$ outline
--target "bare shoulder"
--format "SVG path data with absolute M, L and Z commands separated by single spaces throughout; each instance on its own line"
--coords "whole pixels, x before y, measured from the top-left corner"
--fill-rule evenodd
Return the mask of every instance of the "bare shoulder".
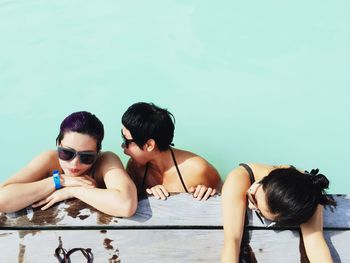
M 202 157 L 198 155 L 188 151 L 177 149 L 173 150 L 176 156 L 176 160 L 178 164 L 184 166 L 188 169 L 192 170 L 192 172 L 199 171 L 210 168 L 215 170 L 215 168 L 206 160 Z
M 48 150 L 43 152 L 34 158 L 24 169 L 27 169 L 35 171 L 39 171 L 47 173 L 49 173 L 53 170 L 61 168 L 60 167 L 58 159 L 57 152 L 54 150 Z
M 257 163 L 249 163 L 248 165 L 250 166 L 253 171 L 255 179 L 258 180 L 260 180 L 266 176 L 271 172 L 274 170 L 279 169 L 289 168 L 292 166 L 287 164 L 279 165 L 272 165 Z
M 52 170 L 59 169 L 59 164 L 57 154 L 55 150 L 48 150 L 41 153 L 35 157 L 25 166 L 3 183 L 2 186 L 13 183 L 26 182 L 32 182 L 40 180 L 48 176 Z
M 32 159 L 31 163 L 40 162 L 45 162 L 43 163 L 50 162 L 58 162 L 58 158 L 57 153 L 55 150 L 48 150 L 44 151 Z
M 240 196 L 245 195 L 246 192 L 250 186 L 250 182 L 249 175 L 247 171 L 244 167 L 240 166 L 239 166 L 230 171 L 227 176 L 223 186 L 222 192 L 227 195 L 231 194 Z
M 218 172 L 214 166 L 210 164 L 207 160 L 200 156 L 191 152 L 186 151 L 182 150 L 176 150 L 177 158 L 178 165 L 180 166 L 180 170 L 182 170 L 183 175 L 190 186 L 195 186 L 199 184 L 202 184 L 217 188 L 221 180 Z
M 109 151 L 105 151 L 100 153 L 98 158 L 102 160 L 104 161 L 102 162 L 114 161 L 118 161 L 119 163 L 120 159 L 119 156 L 113 152 Z
M 130 158 L 127 163 L 126 170 L 131 173 L 135 175 L 139 174 L 141 172 L 143 173 L 145 169 L 146 165 L 141 164 L 136 162 L 136 161 L 131 158 Z
M 55 150 L 48 150 L 41 153 L 32 159 L 23 169 L 28 170 L 33 170 L 37 171 L 37 170 L 49 172 L 55 169 L 59 169 L 59 165 L 57 153 Z
M 187 159 L 184 163 L 193 174 L 198 174 L 207 173 L 214 174 L 218 174 L 218 173 L 214 166 L 212 165 L 206 160 L 200 156 L 196 155 L 192 157 Z
M 249 175 L 246 169 L 242 166 L 238 166 L 229 172 L 224 183 L 222 190 L 222 203 L 225 208 L 223 212 L 228 213 L 228 214 L 234 210 L 239 208 L 241 210 L 245 210 L 246 200 L 246 192 L 250 186 L 250 182 Z M 236 220 L 231 220 L 234 221 Z
M 279 165 L 273 165 L 273 169 L 280 169 L 291 168 L 292 166 L 288 164 L 281 164 Z
M 129 175 L 138 187 L 142 182 L 143 174 L 144 174 L 146 167 L 147 166 L 138 163 L 131 158 L 128 161 L 126 168 L 126 170 Z
M 112 169 L 124 169 L 123 165 L 118 155 L 110 151 L 105 151 L 107 152 L 101 152 L 96 162 L 97 169 L 101 171 L 103 173 L 105 173 Z
M 97 181 L 98 185 L 103 185 L 103 183 L 107 185 L 108 178 L 115 177 L 115 175 L 119 175 L 118 178 L 121 175 L 126 174 L 125 170 L 122 163 L 120 159 L 115 153 L 108 151 L 104 152 L 100 152 L 96 161 L 94 164 L 94 179 Z

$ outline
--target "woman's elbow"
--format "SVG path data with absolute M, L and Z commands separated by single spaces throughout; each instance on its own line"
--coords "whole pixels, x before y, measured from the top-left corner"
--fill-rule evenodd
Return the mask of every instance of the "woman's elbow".
M 130 217 L 134 215 L 137 209 L 137 198 L 132 197 L 128 197 L 120 205 L 113 207 L 115 208 L 111 211 L 110 215 L 120 217 Z M 119 202 L 120 204 L 120 199 Z
M 5 209 L 4 205 L 1 199 L 0 200 L 0 213 L 2 213 L 6 212 Z
M 129 217 L 133 216 L 136 212 L 138 204 L 138 201 L 136 188 L 135 186 L 131 189 L 129 189 L 128 194 L 124 203 L 123 212 L 123 217 Z
M 9 207 L 9 203 L 5 201 L 1 200 L 0 201 L 0 213 L 8 213 L 15 212 L 18 210 L 14 210 L 10 205 Z
M 8 200 L 7 201 L 4 197 L 3 199 L 0 193 L 0 213 L 11 213 L 16 212 L 22 209 L 17 207 Z
M 2 192 L 0 190 L 0 213 L 4 213 L 9 212 L 12 212 L 7 210 L 9 210 L 8 207 L 9 202 L 8 201 Z
M 130 199 L 126 202 L 125 203 L 123 209 L 123 215 L 121 216 L 126 217 L 130 217 L 134 215 L 137 209 L 137 199 L 134 199 L 132 198 Z

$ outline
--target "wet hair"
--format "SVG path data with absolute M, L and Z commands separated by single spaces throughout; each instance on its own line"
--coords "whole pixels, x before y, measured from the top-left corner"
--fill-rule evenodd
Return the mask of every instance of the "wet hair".
M 296 226 L 308 221 L 316 211 L 318 204 L 336 206 L 335 202 L 331 197 L 326 195 L 325 189 L 327 189 L 329 185 L 328 179 L 322 174 L 318 174 L 318 169 L 303 173 L 293 168 L 280 168 L 272 171 L 265 177 L 261 181 L 262 186 L 266 195 L 266 199 L 270 212 L 277 215 L 274 221 L 280 226 Z
M 141 149 L 148 140 L 151 139 L 155 140 L 157 146 L 160 151 L 166 151 L 172 144 L 174 133 L 175 125 L 174 127 L 175 120 L 174 116 L 166 109 L 161 108 L 157 106 L 152 103 L 139 102 L 130 106 L 127 110 L 122 117 L 122 124 L 131 132 L 132 138 L 135 142 Z
M 60 126 L 60 130 L 58 135 L 56 139 L 56 144 L 59 145 L 64 137 L 66 132 L 75 132 L 88 135 L 95 139 L 97 147 L 97 152 L 101 151 L 102 142 L 104 135 L 104 127 L 101 121 L 93 114 L 89 112 L 85 111 L 81 111 L 79 112 L 75 112 L 66 117 L 62 122 Z

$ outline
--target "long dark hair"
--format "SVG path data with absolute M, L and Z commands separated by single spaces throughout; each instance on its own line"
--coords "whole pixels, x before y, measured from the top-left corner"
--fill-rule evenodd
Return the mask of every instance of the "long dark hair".
M 293 226 L 302 224 L 309 220 L 315 212 L 318 205 L 320 204 L 325 206 L 327 205 L 336 206 L 336 202 L 331 197 L 327 195 L 325 191 L 329 186 L 329 180 L 322 174 L 318 174 L 318 169 L 303 173 L 293 168 L 282 168 L 271 171 L 268 176 L 264 177 L 261 182 L 264 191 L 266 195 L 266 200 L 270 210 L 270 212 L 277 215 L 275 221 L 282 226 Z

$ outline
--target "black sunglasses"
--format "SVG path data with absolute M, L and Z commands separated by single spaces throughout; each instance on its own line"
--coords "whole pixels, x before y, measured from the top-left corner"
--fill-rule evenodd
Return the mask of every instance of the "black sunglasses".
M 136 142 L 132 139 L 127 139 L 123 133 L 121 129 L 121 134 L 123 141 L 122 146 L 126 148 L 128 148 L 131 143 Z
M 94 163 L 95 159 L 96 161 L 97 153 L 92 152 L 88 151 L 83 151 L 79 152 L 72 149 L 62 147 L 58 147 L 57 150 L 58 155 L 59 159 L 66 161 L 68 161 L 72 160 L 77 156 L 79 156 L 79 159 L 80 163 L 89 165 Z

